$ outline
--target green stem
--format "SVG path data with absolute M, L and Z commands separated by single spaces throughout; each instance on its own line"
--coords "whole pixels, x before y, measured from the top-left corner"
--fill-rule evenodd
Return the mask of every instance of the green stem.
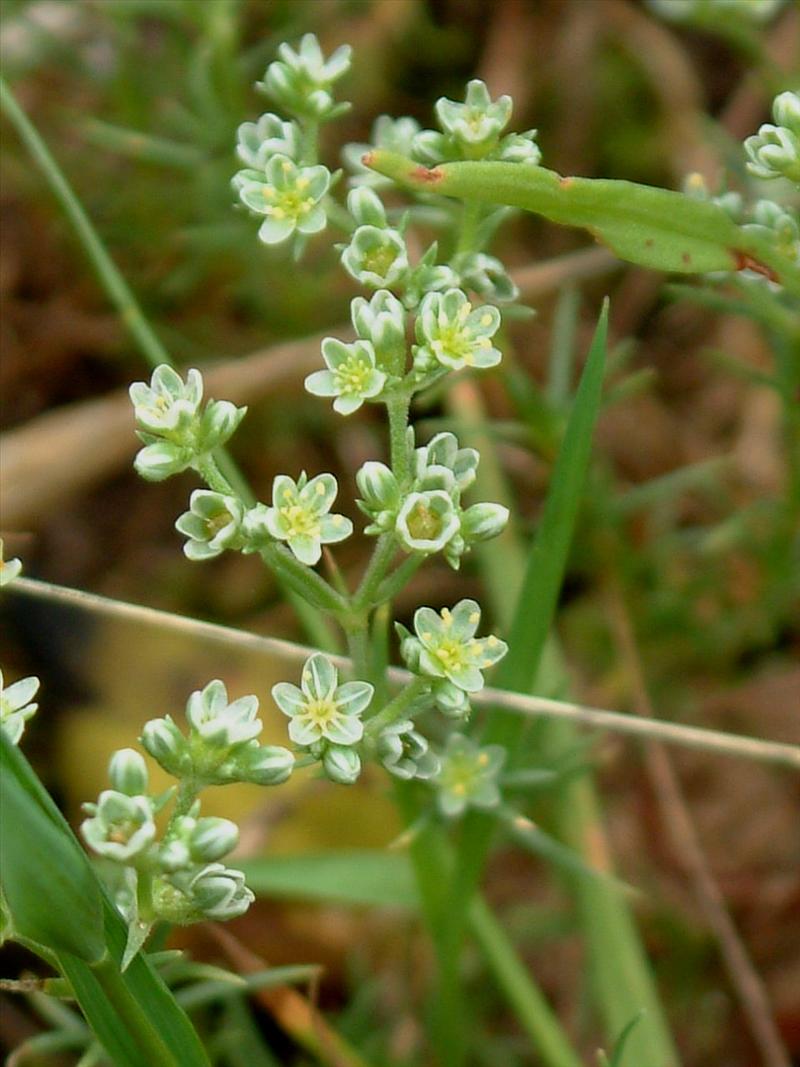
M 91 969 L 104 992 L 129 1034 L 135 1036 L 137 1044 L 143 1055 L 143 1061 L 151 1067 L 176 1067 L 176 1062 L 153 1023 L 127 986 L 116 963 L 110 956 L 106 955 L 99 961 L 91 965 Z
M 481 219 L 482 211 L 482 204 L 477 201 L 466 201 L 463 206 L 462 222 L 455 253 L 456 256 L 465 255 L 475 250 L 474 246 L 476 241 L 478 225 Z
M 366 724 L 366 737 L 375 738 L 383 729 L 404 717 L 410 705 L 424 692 L 431 686 L 431 679 L 420 677 L 416 677 L 387 705 Z
M 538 987 L 532 980 L 519 958 L 507 935 L 486 903 L 480 896 L 476 896 L 470 906 L 469 919 L 471 931 L 479 945 L 496 980 L 515 1012 L 518 1020 L 529 1036 L 542 1063 L 549 1067 L 581 1067 L 581 1060 L 572 1047 L 558 1020 Z
M 386 577 L 375 593 L 375 601 L 379 604 L 393 599 L 425 561 L 427 557 L 419 553 L 415 553 L 404 560 L 393 573 Z
M 347 631 L 348 650 L 353 666 L 355 677 L 361 679 L 368 679 L 370 672 L 370 655 L 368 626 L 366 620 L 362 625 L 353 627 Z
M 378 540 L 369 563 L 353 599 L 352 604 L 354 610 L 358 611 L 369 608 L 385 599 L 377 596 L 376 592 L 384 578 L 385 574 L 397 551 L 394 535 L 390 533 L 381 536 Z
M 305 117 L 300 124 L 302 132 L 302 136 L 300 156 L 300 161 L 302 166 L 314 166 L 318 161 L 318 149 L 319 121 Z
M 390 443 L 391 465 L 401 489 L 407 488 L 411 473 L 407 434 L 410 399 L 408 394 L 403 391 L 399 391 L 385 398 L 390 427 Z

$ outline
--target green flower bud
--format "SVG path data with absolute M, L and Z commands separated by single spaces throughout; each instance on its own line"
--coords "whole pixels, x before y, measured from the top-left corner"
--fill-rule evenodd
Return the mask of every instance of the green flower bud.
M 189 848 L 192 860 L 203 863 L 208 863 L 218 860 L 236 847 L 239 839 L 239 830 L 237 825 L 229 819 L 214 817 L 205 817 L 198 819 L 189 837 Z
M 148 774 L 146 764 L 140 753 L 130 748 L 125 748 L 115 752 L 111 758 L 109 766 L 109 779 L 113 789 L 132 797 L 146 793 L 148 784 Z
M 388 225 L 385 208 L 377 195 L 372 189 L 363 186 L 354 189 L 348 194 L 347 203 L 348 210 L 355 220 L 357 226 L 367 225 L 380 228 L 384 228 Z
M 405 358 L 406 342 L 405 323 L 406 315 L 402 304 L 389 290 L 381 289 L 376 292 L 369 301 L 360 296 L 351 301 L 351 318 L 356 332 L 361 339 L 371 342 L 375 350 L 380 366 L 382 360 L 392 361 L 392 356 L 399 355 L 400 371 Z
M 432 693 L 436 706 L 446 717 L 457 719 L 465 719 L 469 716 L 471 709 L 468 694 L 448 680 L 444 679 L 437 679 L 433 684 Z
M 275 155 L 284 155 L 297 163 L 301 152 L 301 131 L 295 122 L 282 120 L 276 115 L 266 112 L 255 122 L 244 122 L 237 129 L 237 155 L 246 167 L 262 172 L 270 158 Z
M 409 266 L 408 255 L 404 239 L 397 230 L 369 225 L 358 227 L 353 234 L 349 245 L 345 247 L 341 257 L 342 265 L 353 278 L 362 284 L 371 286 L 377 289 L 388 288 L 400 282 L 408 270 Z
M 509 516 L 509 509 L 501 505 L 493 503 L 478 503 L 470 507 L 463 512 L 461 519 L 461 533 L 467 544 L 491 539 L 500 534 L 506 526 Z
M 187 741 L 170 716 L 149 721 L 145 724 L 140 740 L 143 747 L 159 764 L 162 768 L 175 777 L 184 777 L 192 772 L 192 763 Z
M 356 482 L 362 498 L 357 501 L 359 508 L 374 521 L 365 532 L 372 534 L 386 532 L 394 527 L 401 500 L 400 491 L 395 475 L 385 464 L 375 461 L 367 461 L 356 474 Z
M 458 259 L 458 272 L 460 276 L 460 283 L 463 288 L 472 290 L 485 300 L 504 302 L 514 301 L 519 297 L 519 291 L 500 260 L 495 257 L 482 253 L 477 253 Z
M 435 435 L 427 445 L 416 449 L 414 456 L 415 472 L 417 479 L 423 480 L 431 467 L 442 467 L 452 472 L 457 489 L 462 492 L 469 488 L 475 480 L 480 457 L 476 449 L 468 448 L 459 449 L 457 438 L 452 433 L 444 432 Z
M 192 896 L 197 906 L 207 918 L 221 921 L 237 917 L 246 911 L 255 898 L 253 893 L 246 887 L 243 873 L 237 870 L 225 868 L 222 864 L 212 863 L 203 868 L 193 879 L 190 886 Z
M 529 165 L 538 165 L 541 160 L 541 150 L 536 142 L 537 130 L 532 129 L 520 134 L 509 134 L 501 139 L 496 150 L 492 154 L 492 158 L 507 162 L 511 162 Z
M 423 647 L 419 639 L 412 635 L 403 624 L 395 622 L 395 630 L 400 641 L 400 655 L 410 671 L 416 673 L 420 673 L 420 663 Z
M 412 492 L 406 497 L 398 514 L 395 528 L 398 539 L 407 550 L 428 553 L 440 551 L 459 530 L 459 518 L 449 494 L 441 489 L 423 492 Z
M 238 427 L 247 412 L 247 407 L 237 407 L 229 401 L 209 401 L 202 416 L 198 430 L 197 445 L 198 451 L 204 453 L 211 452 L 226 443 Z
M 254 744 L 246 747 L 236 754 L 234 762 L 236 780 L 266 786 L 282 784 L 290 777 L 295 763 L 295 757 L 289 750 L 281 746 L 259 746 Z
M 154 441 L 138 452 L 134 460 L 134 466 L 138 474 L 146 480 L 155 482 L 164 480 L 189 468 L 194 458 L 194 450 L 186 447 L 166 441 Z
M 800 93 L 791 91 L 785 91 L 777 96 L 773 102 L 773 117 L 776 125 L 788 128 L 795 136 L 800 136 Z
M 410 720 L 404 720 L 392 724 L 380 733 L 377 743 L 377 755 L 384 768 L 392 775 L 403 780 L 409 780 L 415 778 L 423 780 L 435 776 L 440 770 L 440 759 L 429 750 L 427 739 L 414 729 L 414 723 Z
M 355 784 L 361 772 L 361 761 L 357 752 L 352 748 L 339 745 L 330 745 L 325 749 L 322 759 L 323 770 L 327 777 L 334 782 L 344 785 Z

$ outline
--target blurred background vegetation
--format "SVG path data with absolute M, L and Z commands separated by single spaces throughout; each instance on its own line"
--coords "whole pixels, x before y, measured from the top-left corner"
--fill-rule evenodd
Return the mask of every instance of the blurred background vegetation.
M 252 90 L 279 42 L 313 30 L 327 50 L 349 41 L 356 55 L 344 92 L 354 109 L 325 132 L 323 160 L 336 167 L 342 142 L 367 140 L 377 114 L 413 115 L 427 126 L 437 96 L 459 97 L 471 76 L 515 98 L 515 128 L 537 127 L 545 165 L 565 173 L 624 178 L 675 188 L 691 170 L 746 188 L 740 141 L 767 119 L 771 95 L 797 81 L 800 13 L 792 3 L 762 27 L 732 18 L 715 33 L 665 21 L 631 0 L 3 0 L 0 48 L 6 78 L 47 142 L 169 352 L 181 366 L 219 366 L 214 393 L 251 405 L 232 450 L 263 499 L 276 472 L 334 470 L 348 501 L 356 468 L 385 450 L 377 411 L 342 420 L 302 390 L 302 378 L 319 361 L 318 331 L 337 332 L 355 290 L 327 239 L 313 241 L 302 265 L 260 245 L 229 188 L 237 124 L 267 109 Z M 523 534 L 536 523 L 570 396 L 604 294 L 611 295 L 612 364 L 591 476 L 557 626 L 575 691 L 588 703 L 626 710 L 641 704 L 641 672 L 658 716 L 785 740 L 800 741 L 797 531 L 800 491 L 797 415 L 800 355 L 788 340 L 777 346 L 756 318 L 710 307 L 700 294 L 587 249 L 585 235 L 525 215 L 506 228 L 498 253 L 515 270 L 536 317 L 510 323 L 503 370 L 435 397 L 416 413 L 422 426 L 488 434 Z M 185 561 L 173 523 L 193 483 L 187 475 L 156 486 L 138 481 L 129 462 L 136 445 L 123 389 L 148 373 L 35 166 L 10 129 L 3 127 L 0 278 L 4 530 L 8 555 L 22 555 L 28 575 L 273 636 L 309 639 L 254 558 L 229 555 L 200 567 Z M 27 751 L 70 817 L 103 785 L 108 753 L 129 741 L 145 719 L 180 707 L 188 692 L 219 673 L 234 692 L 267 692 L 282 665 L 231 654 L 143 626 L 107 622 L 15 597 L 2 653 L 7 674 L 43 676 L 42 709 L 26 736 Z M 747 1067 L 759 1062 L 678 852 L 663 831 L 658 784 L 633 747 L 608 735 L 592 748 L 607 807 L 610 840 L 624 878 L 641 889 L 640 921 L 687 1066 Z M 797 830 L 798 781 L 776 772 L 691 754 L 674 757 L 711 868 L 767 988 L 785 1042 L 800 1059 L 800 841 Z M 424 1063 L 415 1015 L 425 991 L 426 951 L 403 916 L 272 901 L 261 903 L 232 929 L 269 962 L 323 962 L 322 1004 L 377 1062 Z M 570 902 L 543 865 L 506 848 L 493 860 L 487 888 L 525 957 L 587 1058 L 598 1043 L 584 1004 L 580 928 Z M 305 781 L 274 800 L 244 787 L 213 798 L 210 812 L 246 818 L 245 855 L 387 845 L 399 830 L 382 782 L 371 779 L 351 792 Z M 535 1064 L 514 1023 L 470 955 L 466 971 L 486 1022 L 476 1063 Z M 442 563 L 429 564 L 399 600 L 398 613 L 481 593 L 486 568 L 478 560 L 456 575 Z M 10 1050 L 39 1023 L 22 1005 L 8 1002 L 0 1038 Z M 349 575 L 362 568 L 369 545 L 355 536 L 337 555 Z M 219 948 L 191 934 L 193 952 L 218 960 Z M 279 716 L 266 713 L 268 733 L 280 736 Z M 270 1033 L 269 1010 L 254 1017 Z M 14 953 L 9 968 L 29 965 Z

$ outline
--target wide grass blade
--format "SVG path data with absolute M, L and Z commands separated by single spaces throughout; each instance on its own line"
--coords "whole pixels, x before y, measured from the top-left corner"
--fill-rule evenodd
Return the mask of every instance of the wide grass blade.
M 11 916 L 13 933 L 60 970 L 69 981 L 78 1003 L 96 1035 L 117 1067 L 208 1067 L 208 1058 L 187 1016 L 142 954 L 137 956 L 123 975 L 119 966 L 127 939 L 125 924 L 102 886 L 74 834 L 22 754 L 0 731 L 0 752 L 2 756 L 2 888 Z

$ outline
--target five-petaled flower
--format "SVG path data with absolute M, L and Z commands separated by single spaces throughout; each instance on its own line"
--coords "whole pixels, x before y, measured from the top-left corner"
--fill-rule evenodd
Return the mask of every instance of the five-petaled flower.
M 456 687 L 466 692 L 476 692 L 483 688 L 484 682 L 481 672 L 497 663 L 507 652 L 507 643 L 492 635 L 482 638 L 475 637 L 481 616 L 480 606 L 473 599 L 463 599 L 451 610 L 445 608 L 439 613 L 427 607 L 418 608 L 414 617 L 414 627 L 416 634 L 419 673 L 436 678 L 446 678 Z
M 353 529 L 351 520 L 342 515 L 329 513 L 338 491 L 337 481 L 332 474 L 320 474 L 308 481 L 304 471 L 296 481 L 285 475 L 279 475 L 273 481 L 273 506 L 258 505 L 247 514 L 244 525 L 246 536 L 257 539 L 265 533 L 275 539 L 286 542 L 298 560 L 308 565 L 315 565 L 321 557 L 322 544 L 337 543 L 349 537 Z
M 409 268 L 408 254 L 405 242 L 398 230 L 372 225 L 361 225 L 354 232 L 350 242 L 342 252 L 341 263 L 350 275 L 358 282 L 378 289 L 392 287 L 402 280 Z
M 235 182 L 241 201 L 253 212 L 266 217 L 259 230 L 259 238 L 266 244 L 277 244 L 289 238 L 296 231 L 305 235 L 317 233 L 325 227 L 327 220 L 324 208 L 320 202 L 327 193 L 332 176 L 325 166 L 298 167 L 288 156 L 277 154 L 267 160 L 262 177 L 257 171 L 242 172 L 244 176 Z
M 303 36 L 296 50 L 287 43 L 282 43 L 278 50 L 280 58 L 269 65 L 263 82 L 257 83 L 257 87 L 294 113 L 320 120 L 328 120 L 342 113 L 349 105 L 342 103 L 336 104 L 330 91 L 333 84 L 349 70 L 352 50 L 348 44 L 341 45 L 326 59 L 314 34 L 308 33 Z
M 442 128 L 464 147 L 466 155 L 469 149 L 484 145 L 495 140 L 508 122 L 512 109 L 512 100 L 510 96 L 503 95 L 493 102 L 484 82 L 475 78 L 468 83 L 464 103 L 453 101 L 440 97 L 435 106 L 436 113 Z
M 184 553 L 189 559 L 197 561 L 214 558 L 222 553 L 226 548 L 235 546 L 240 539 L 239 534 L 245 511 L 244 506 L 237 498 L 208 490 L 194 490 L 190 498 L 190 509 L 179 517 L 175 524 L 176 529 L 189 539 L 184 546 Z
M 469 807 L 485 810 L 497 807 L 501 800 L 497 779 L 506 757 L 505 749 L 498 745 L 489 745 L 481 748 L 468 738 L 459 734 L 451 734 L 441 758 L 441 768 L 435 780 L 439 807 L 443 814 L 449 817 L 459 816 Z
M 482 305 L 474 309 L 462 290 L 451 289 L 443 293 L 430 293 L 423 298 L 416 324 L 418 346 L 415 351 L 415 363 L 425 370 L 437 364 L 454 369 L 466 367 L 487 368 L 497 365 L 502 357 L 500 351 L 492 345 L 492 339 L 500 325 L 500 312 L 493 305 Z
M 100 793 L 97 804 L 87 804 L 83 807 L 93 816 L 82 823 L 81 831 L 89 846 L 100 855 L 119 862 L 127 862 L 142 853 L 155 838 L 156 832 L 152 802 L 146 796 L 130 796 L 114 790 L 106 790 Z
M 272 695 L 279 708 L 290 718 L 289 735 L 294 743 L 305 746 L 326 740 L 338 745 L 353 745 L 362 739 L 364 727 L 360 717 L 373 698 L 374 687 L 365 681 L 352 681 L 339 685 L 337 669 L 326 656 L 316 653 L 307 660 L 302 671 L 300 688 L 288 682 L 280 682 L 272 688 Z
M 322 344 L 322 353 L 327 369 L 314 372 L 305 379 L 305 387 L 309 393 L 324 397 L 334 397 L 333 408 L 342 415 L 347 415 L 357 410 L 365 400 L 374 398 L 381 393 L 386 381 L 386 375 L 376 367 L 376 355 L 372 342 L 365 340 L 358 340 L 352 343 L 345 343 L 334 338 L 326 338 Z

